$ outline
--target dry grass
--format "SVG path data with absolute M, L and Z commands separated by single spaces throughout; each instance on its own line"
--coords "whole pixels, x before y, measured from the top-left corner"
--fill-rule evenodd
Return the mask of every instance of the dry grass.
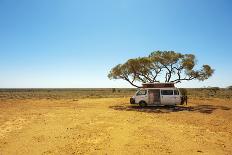
M 108 88 L 110 89 L 0 89 L 0 100 L 9 99 L 70 99 L 89 98 L 99 98 L 126 97 L 132 96 L 135 93 L 136 89 L 114 89 Z

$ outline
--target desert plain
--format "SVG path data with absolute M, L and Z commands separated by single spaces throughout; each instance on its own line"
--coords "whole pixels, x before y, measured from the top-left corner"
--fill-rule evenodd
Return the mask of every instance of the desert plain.
M 2 90 L 0 93 L 0 155 L 22 155 L 27 154 L 34 155 L 65 154 L 63 155 L 78 154 L 206 154 L 213 155 L 224 154 L 228 155 L 232 154 L 232 100 L 229 98 L 192 96 L 190 95 L 188 104 L 174 107 L 166 107 L 162 106 L 141 108 L 136 105 L 130 105 L 129 98 L 134 92 L 134 90 L 120 90 L 122 91 L 100 90 L 96 91 L 92 90 L 85 91 L 63 90 L 31 90 L 27 91 L 23 90 Z

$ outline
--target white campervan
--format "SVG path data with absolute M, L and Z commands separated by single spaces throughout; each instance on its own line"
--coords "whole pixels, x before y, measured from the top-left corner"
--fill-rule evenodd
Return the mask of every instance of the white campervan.
M 175 86 L 174 88 L 174 84 L 166 83 L 159 83 L 157 84 L 143 84 L 143 88 L 139 89 L 135 94 L 130 100 L 130 103 L 133 104 L 138 104 L 142 107 L 149 105 L 174 105 L 183 104 L 183 97 L 180 92 Z

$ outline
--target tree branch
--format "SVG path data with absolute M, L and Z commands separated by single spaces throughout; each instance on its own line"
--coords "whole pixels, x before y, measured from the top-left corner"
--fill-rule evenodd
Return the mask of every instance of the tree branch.
M 134 81 L 135 80 L 129 81 L 131 80 L 127 77 L 125 76 L 121 76 L 119 77 L 125 80 L 131 84 L 131 85 L 135 87 L 140 88 L 140 86 L 138 86 L 133 83 Z
M 159 68 L 158 71 L 156 69 L 152 69 L 154 72 L 155 70 L 155 76 L 151 70 L 151 75 L 153 79 L 152 78 L 152 82 L 160 82 L 156 80 L 157 77 L 162 70 L 163 69 Z
M 180 78 L 172 81 L 170 82 L 176 83 L 180 83 L 182 81 L 189 81 L 195 79 L 196 77 L 189 76 L 191 77 L 187 78 L 184 78 L 180 79 Z

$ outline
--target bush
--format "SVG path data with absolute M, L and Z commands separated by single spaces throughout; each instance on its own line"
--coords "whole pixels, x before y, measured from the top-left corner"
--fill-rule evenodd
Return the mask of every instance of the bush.
M 217 92 L 218 91 L 221 89 L 218 87 L 209 87 L 211 88 L 207 88 L 210 90 L 211 96 L 215 95 Z
M 181 93 L 183 96 L 187 96 L 187 89 L 183 88 L 181 88 L 179 89 Z
M 112 93 L 115 93 L 116 91 L 116 89 L 114 88 L 112 88 Z

